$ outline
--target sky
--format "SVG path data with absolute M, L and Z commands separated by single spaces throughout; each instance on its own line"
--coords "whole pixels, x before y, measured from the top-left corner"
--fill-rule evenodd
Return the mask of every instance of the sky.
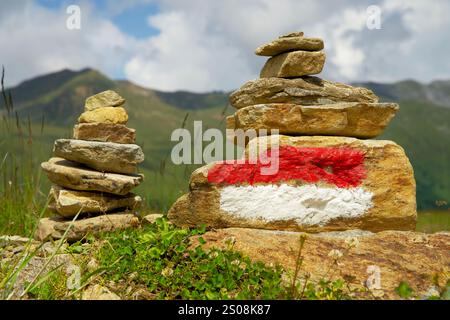
M 425 83 L 439 79 L 450 79 L 450 18 L 450 1 L 442 0 L 193 0 L 1 0 L 0 5 L 0 64 L 6 68 L 6 85 L 12 86 L 33 77 L 67 68 L 77 70 L 88 67 L 96 69 L 114 79 L 127 79 L 142 86 L 166 91 L 185 90 L 200 92 L 236 89 L 249 80 L 256 79 L 267 58 L 254 55 L 255 48 L 287 32 L 304 31 L 306 36 L 323 38 L 325 42 L 326 63 L 320 77 L 345 83 L 362 81 L 389 82 L 412 79 Z M 67 12 L 70 5 L 76 5 L 80 10 L 80 28 L 71 29 L 67 27 L 68 19 L 73 22 L 73 11 Z

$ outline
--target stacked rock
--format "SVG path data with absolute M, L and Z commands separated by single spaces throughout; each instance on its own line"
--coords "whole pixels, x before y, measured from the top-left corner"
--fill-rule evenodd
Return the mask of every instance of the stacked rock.
M 399 108 L 396 103 L 379 103 L 376 95 L 370 90 L 320 79 L 311 75 L 321 72 L 325 61 L 322 39 L 307 38 L 299 31 L 281 37 L 256 49 L 256 55 L 271 56 L 263 67 L 259 79 L 248 82 L 230 96 L 230 102 L 238 111 L 227 119 L 227 129 L 255 130 L 259 136 L 247 143 L 243 161 L 211 163 L 195 171 L 191 176 L 189 193 L 181 197 L 169 211 L 169 217 L 175 224 L 192 226 L 203 224 L 213 228 L 236 227 L 315 232 L 338 230 L 361 229 L 372 231 L 391 230 L 411 230 L 415 229 L 416 215 L 415 182 L 412 167 L 403 149 L 392 141 L 378 140 L 361 140 L 375 137 L 382 133 Z M 269 174 L 263 172 L 272 164 L 250 161 L 250 156 L 256 151 L 262 159 L 271 159 L 276 154 L 276 170 Z M 277 149 L 275 154 L 267 144 L 268 137 L 262 137 L 275 128 L 279 131 Z
M 53 152 L 54 157 L 40 165 L 53 184 L 50 193 L 49 209 L 59 215 L 55 217 L 41 219 L 36 236 L 40 240 L 51 238 L 61 238 L 74 217 L 78 215 L 67 235 L 68 240 L 79 240 L 90 232 L 108 231 L 125 228 L 137 224 L 138 220 L 132 212 L 140 206 L 142 199 L 130 191 L 141 183 L 143 179 L 143 174 L 137 174 L 137 165 L 145 160 L 142 149 L 135 142 L 135 130 L 127 127 L 128 115 L 124 108 L 125 100 L 114 91 L 109 90 L 88 98 L 85 103 L 85 112 L 81 114 L 73 132 L 73 139 L 59 139 L 55 141 Z

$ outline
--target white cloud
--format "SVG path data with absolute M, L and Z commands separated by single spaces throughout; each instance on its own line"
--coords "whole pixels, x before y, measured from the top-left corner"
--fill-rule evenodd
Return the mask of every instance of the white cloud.
M 96 17 L 93 9 L 86 4 L 82 4 L 81 19 L 81 30 L 70 30 L 66 28 L 66 20 L 69 16 L 63 9 L 55 11 L 38 6 L 33 1 L 25 0 L 23 1 L 15 1 L 15 5 L 8 7 L 1 3 L 0 37 L 0 64 L 5 65 L 7 76 L 7 84 L 13 85 L 25 79 L 46 73 L 60 70 L 64 68 L 80 69 L 86 67 L 92 67 L 97 68 L 108 74 L 113 74 L 122 71 L 123 66 L 130 55 L 136 43 L 134 39 L 124 34 L 113 24 L 108 20 Z
M 450 77 L 450 61 L 446 58 L 450 53 L 446 30 L 450 30 L 450 21 L 446 15 L 450 8 L 450 2 L 441 0 L 427 1 L 416 0 L 412 1 L 391 0 L 387 1 L 361 1 L 343 0 L 339 1 L 257 0 L 244 1 L 236 0 L 221 1 L 189 0 L 160 1 L 161 12 L 150 20 L 151 25 L 161 31 L 160 35 L 146 43 L 126 66 L 126 76 L 144 85 L 166 90 L 185 89 L 200 91 L 216 89 L 232 89 L 242 85 L 244 81 L 257 77 L 265 59 L 254 55 L 253 50 L 259 45 L 287 31 L 303 30 L 307 35 L 321 37 L 325 40 L 325 49 L 327 60 L 322 77 L 345 82 L 370 80 L 375 81 L 394 81 L 411 78 L 426 82 L 438 78 Z M 374 4 L 380 6 L 382 14 L 382 29 L 369 30 L 366 26 L 367 7 Z
M 321 37 L 325 40 L 326 64 L 320 77 L 345 82 L 369 80 L 383 82 L 413 78 L 423 81 L 450 77 L 450 45 L 447 33 L 450 28 L 450 21 L 446 16 L 450 9 L 450 1 L 440 0 L 423 1 L 419 0 L 335 0 L 331 1 L 295 0 L 225 0 L 221 1 L 199 0 L 153 0 L 159 6 L 159 13 L 149 18 L 149 25 L 160 30 L 159 34 L 148 39 L 138 40 L 122 32 L 107 19 L 99 17 L 88 7 L 83 11 L 85 23 L 81 32 L 71 32 L 65 29 L 65 13 L 47 10 L 26 0 L 0 11 L 0 63 L 6 64 L 14 82 L 42 73 L 57 70 L 64 67 L 77 68 L 91 66 L 111 75 L 124 73 L 128 79 L 148 87 L 165 90 L 183 89 L 196 91 L 229 90 L 238 87 L 248 80 L 256 78 L 266 58 L 254 56 L 254 49 L 261 44 L 289 31 L 302 30 L 309 36 Z M 372 4 L 379 5 L 382 10 L 382 25 L 380 30 L 367 30 L 366 25 L 366 8 Z M 129 3 L 121 5 L 114 1 L 116 13 L 129 7 Z M 133 4 L 148 2 L 152 0 L 133 0 Z

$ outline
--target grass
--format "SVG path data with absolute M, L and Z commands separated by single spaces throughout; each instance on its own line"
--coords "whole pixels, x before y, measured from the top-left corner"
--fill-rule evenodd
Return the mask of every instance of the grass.
M 348 254 L 357 243 L 348 242 L 348 247 L 333 256 L 327 267 L 328 272 L 318 281 L 312 281 L 309 274 L 302 272 L 303 254 L 302 250 L 304 243 L 308 241 L 306 236 L 299 237 L 299 247 L 296 254 L 297 259 L 294 270 L 288 271 L 277 265 L 269 265 L 252 260 L 233 249 L 234 243 L 232 239 L 227 240 L 225 249 L 205 249 L 203 237 L 204 228 L 185 229 L 169 224 L 165 218 L 160 218 L 154 223 L 131 229 L 101 234 L 98 238 L 87 237 L 86 241 L 63 246 L 64 240 L 58 241 L 56 248 L 31 281 L 24 284 L 25 292 L 14 292 L 15 283 L 40 248 L 29 251 L 25 250 L 11 261 L 0 260 L 0 279 L 5 279 L 0 285 L 0 296 L 8 298 L 56 300 L 82 298 L 83 290 L 92 285 L 100 285 L 119 295 L 121 299 L 258 299 L 339 300 L 377 298 L 371 291 L 347 277 L 341 279 L 336 271 L 340 268 L 340 260 Z M 51 263 L 57 254 L 71 255 L 70 265 L 79 270 L 80 279 L 74 287 L 68 285 L 72 276 L 67 273 L 67 265 L 58 265 L 54 268 Z M 450 282 L 443 285 L 441 279 L 435 278 L 432 283 L 435 287 L 434 294 L 426 299 L 450 299 Z M 400 299 L 424 299 L 413 291 L 407 283 L 400 282 L 396 291 Z
M 103 238 L 106 242 L 96 254 L 101 267 L 108 268 L 105 274 L 106 279 L 116 282 L 122 279 L 128 279 L 132 278 L 134 282 L 144 284 L 149 292 L 157 299 L 275 299 L 282 296 L 282 280 L 280 268 L 270 268 L 260 263 L 254 263 L 239 253 L 231 250 L 217 250 L 205 251 L 201 247 L 191 248 L 189 242 L 190 237 L 201 234 L 205 231 L 201 229 L 180 229 L 168 224 L 165 219 L 158 219 L 156 223 L 141 230 L 130 230 L 126 232 L 108 234 Z M 200 236 L 199 243 L 204 241 Z M 108 267 L 117 261 L 113 267 Z
M 445 211 L 430 211 L 420 212 L 418 215 L 418 219 L 416 229 L 418 231 L 426 233 L 433 233 L 441 231 L 450 231 L 450 211 Z

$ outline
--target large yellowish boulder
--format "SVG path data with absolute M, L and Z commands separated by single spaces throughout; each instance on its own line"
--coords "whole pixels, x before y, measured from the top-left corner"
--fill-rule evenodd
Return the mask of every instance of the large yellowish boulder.
M 261 78 L 275 77 L 288 78 L 298 77 L 306 75 L 312 75 L 320 73 L 322 71 L 325 61 L 325 53 L 321 52 L 301 51 L 295 51 L 277 55 L 269 59 L 265 64 L 260 74 Z
M 415 182 L 412 167 L 403 149 L 392 141 L 378 140 L 362 140 L 344 137 L 310 136 L 295 137 L 283 136 L 270 136 L 275 142 L 278 137 L 278 148 L 270 148 L 269 152 L 264 151 L 266 138 L 261 137 L 251 140 L 246 149 L 246 161 L 223 162 L 213 163 L 198 169 L 192 174 L 190 182 L 190 192 L 178 199 L 169 211 L 168 216 L 171 221 L 180 226 L 196 226 L 204 224 L 212 228 L 241 227 L 282 230 L 316 232 L 355 229 L 374 231 L 391 230 L 414 230 L 416 221 L 416 205 Z
M 380 135 L 395 115 L 399 108 L 398 104 L 392 103 L 370 103 L 348 102 L 324 105 L 312 106 L 306 106 L 291 104 L 282 104 L 278 103 L 270 104 L 262 104 L 250 106 L 240 109 L 227 120 L 227 129 L 241 129 L 245 130 L 254 129 L 258 131 L 262 129 L 267 130 L 278 129 L 280 134 L 293 135 L 325 135 L 344 136 L 362 138 L 372 138 Z
M 41 164 L 41 167 L 46 174 L 49 180 L 55 184 L 69 189 L 85 191 L 96 191 L 110 193 L 118 195 L 126 195 L 134 188 L 138 186 L 143 181 L 143 175 L 125 175 L 113 173 L 105 173 L 96 171 L 88 168 L 80 164 L 61 158 L 54 157 Z
M 53 151 L 55 156 L 83 164 L 99 171 L 132 174 L 137 172 L 137 165 L 144 161 L 144 155 L 142 150 L 137 144 L 121 144 L 109 142 L 104 142 L 68 139 L 59 139 L 55 141 Z
M 79 123 L 91 123 L 98 122 L 103 123 L 122 124 L 126 124 L 128 120 L 128 115 L 123 107 L 102 107 L 89 111 L 87 111 L 81 114 L 78 120 Z
M 50 239 L 62 239 L 67 229 L 68 231 L 65 239 L 70 242 L 78 241 L 89 234 L 96 235 L 102 232 L 109 232 L 117 230 L 122 230 L 127 228 L 140 226 L 139 219 L 134 214 L 126 213 L 113 213 L 115 214 L 101 215 L 89 218 L 78 219 L 74 221 L 65 219 L 62 217 L 53 217 L 40 219 L 35 235 L 35 239 L 39 241 L 46 241 Z
M 134 210 L 139 208 L 142 202 L 141 197 L 131 193 L 124 196 L 120 196 L 111 194 L 94 192 L 69 190 L 55 185 L 50 189 L 50 194 L 52 198 L 52 206 L 59 215 L 70 218 L 78 214 L 91 213 L 104 213 L 118 209 L 125 209 L 125 208 Z
M 128 144 L 134 144 L 136 139 L 136 133 L 135 129 L 132 129 L 120 124 L 100 123 L 81 123 L 74 126 L 73 139 L 95 141 L 108 142 Z
M 418 298 L 429 295 L 433 291 L 434 278 L 438 279 L 440 286 L 444 287 L 450 271 L 450 233 L 424 234 L 415 232 L 393 231 L 385 231 L 378 233 L 374 233 L 352 230 L 341 232 L 332 232 L 306 235 L 302 253 L 302 262 L 298 277 L 303 281 L 305 277 L 310 276 L 309 281 L 316 282 L 322 279 L 331 280 L 346 279 L 351 287 L 361 289 L 368 288 L 360 294 L 360 298 L 400 299 L 394 289 L 403 281 L 406 282 L 414 291 Z M 206 241 L 205 248 L 228 248 L 231 241 L 234 250 L 240 251 L 255 261 L 261 261 L 268 264 L 281 265 L 292 275 L 295 270 L 300 239 L 301 233 L 240 228 L 228 228 L 208 232 L 202 236 Z
M 86 99 L 85 106 L 85 111 L 91 111 L 99 108 L 108 107 L 115 107 L 123 105 L 125 103 L 125 99 L 120 96 L 119 94 L 112 90 L 109 90 L 102 92 L 92 96 Z
M 324 80 L 317 77 L 310 76 L 306 76 L 301 78 L 288 79 L 272 77 L 253 80 L 247 82 L 239 89 L 233 92 L 230 96 L 230 101 L 231 105 L 238 109 L 257 104 L 280 103 L 288 103 L 302 105 L 315 105 L 330 104 L 338 102 L 355 102 L 374 103 L 378 102 L 378 98 L 371 90 L 360 87 L 355 87 L 341 83 Z
M 297 36 L 282 36 L 277 39 L 263 45 L 262 45 L 255 50 L 255 55 L 266 56 L 273 56 L 290 51 L 298 50 L 309 51 L 319 51 L 324 48 L 324 44 L 322 39 L 316 38 L 309 38 L 301 36 Z

